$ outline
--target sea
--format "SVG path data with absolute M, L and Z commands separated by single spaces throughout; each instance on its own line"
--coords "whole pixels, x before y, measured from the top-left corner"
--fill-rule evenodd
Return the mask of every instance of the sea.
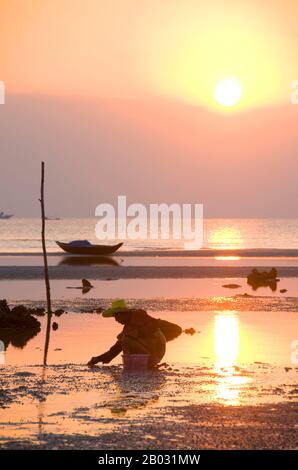
M 204 234 L 203 249 L 250 249 L 263 250 L 278 249 L 298 249 L 298 218 L 286 219 L 259 218 L 253 219 L 230 219 L 215 218 L 203 220 Z M 59 220 L 47 220 L 46 225 L 46 241 L 48 252 L 56 253 L 60 251 L 55 242 L 57 240 L 66 242 L 79 239 L 86 239 L 93 243 L 105 243 L 110 244 L 120 241 L 125 243 L 120 251 L 165 250 L 184 250 L 184 240 L 176 240 L 172 238 L 166 240 L 160 238 L 156 240 L 144 239 L 105 240 L 107 241 L 97 240 L 95 230 L 98 219 L 92 218 L 63 218 Z M 41 252 L 41 222 L 39 218 L 14 218 L 7 220 L 0 220 L 0 254 L 32 254 Z

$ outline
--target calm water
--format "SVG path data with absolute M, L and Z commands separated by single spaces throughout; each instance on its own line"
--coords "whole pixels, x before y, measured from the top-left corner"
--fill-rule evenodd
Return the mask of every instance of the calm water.
M 232 266 L 245 263 L 249 266 L 269 266 L 276 263 L 276 259 L 220 259 L 168 258 L 159 260 L 155 257 L 144 259 L 141 253 L 134 257 L 113 258 L 117 263 L 132 266 L 165 266 L 194 265 L 213 266 L 215 277 L 198 279 L 138 279 L 92 280 L 94 287 L 86 296 L 78 289 L 68 289 L 81 285 L 78 279 L 51 279 L 51 288 L 54 308 L 62 307 L 70 313 L 52 319 L 59 324 L 57 330 L 51 330 L 47 369 L 41 369 L 45 339 L 46 317 L 39 317 L 42 331 L 20 330 L 0 330 L 0 369 L 2 378 L 15 401 L 1 411 L 0 438 L 38 439 L 46 433 L 98 433 L 100 425 L 104 433 L 114 420 L 113 409 L 117 407 L 127 410 L 124 423 L 135 416 L 152 416 L 153 410 L 164 410 L 167 405 L 183 406 L 191 403 L 237 405 L 286 402 L 294 398 L 297 380 L 293 353 L 298 330 L 297 295 L 298 290 L 297 277 L 282 278 L 275 293 L 265 287 L 253 293 L 244 278 L 216 278 L 216 266 L 227 262 Z M 100 366 L 92 372 L 84 365 L 91 357 L 107 350 L 114 342 L 121 327 L 112 319 L 106 319 L 97 314 L 80 313 L 99 306 L 103 307 L 117 297 L 125 298 L 129 305 L 136 305 L 149 311 L 151 315 L 177 323 L 183 328 L 194 328 L 196 332 L 191 336 L 184 333 L 177 339 L 168 343 L 164 360 L 173 367 L 157 375 L 155 381 L 136 378 L 130 383 L 118 367 Z M 205 220 L 205 248 L 298 248 L 298 220 L 218 220 Z M 40 253 L 40 221 L 36 219 L 13 219 L 8 221 L 0 221 L 0 253 Z M 67 219 L 47 222 L 47 244 L 50 252 L 59 252 L 54 241 L 86 238 L 95 243 L 95 219 Z M 0 279 L 0 298 L 6 298 L 11 305 L 17 301 L 36 306 L 44 302 L 45 296 L 44 280 L 38 279 Z M 31 266 L 41 266 L 41 256 L 1 256 L 2 266 L 22 266 L 25 274 Z M 124 249 L 182 248 L 177 242 L 126 242 Z M 297 266 L 297 258 L 278 258 L 278 266 Z M 62 256 L 50 256 L 51 267 L 66 263 Z M 240 285 L 235 291 L 222 286 L 232 282 Z M 230 296 L 246 293 L 254 295 L 248 298 L 235 298 Z M 111 364 L 116 365 L 122 363 L 120 354 Z M 280 288 L 287 288 L 287 294 L 280 293 Z
M 181 312 L 165 311 L 163 312 L 150 312 L 151 315 L 177 323 L 183 328 L 194 328 L 197 332 L 192 336 L 183 334 L 175 340 L 168 343 L 166 355 L 164 359 L 172 363 L 193 363 L 206 362 L 210 365 L 233 366 L 241 364 L 251 364 L 258 362 L 291 366 L 292 342 L 296 340 L 297 322 L 297 312 L 239 312 L 231 311 Z M 113 345 L 122 327 L 112 319 L 106 319 L 99 315 L 70 313 L 54 319 L 59 325 L 58 331 L 51 331 L 51 339 L 48 360 L 49 364 L 86 363 L 92 356 L 106 351 Z M 42 332 L 34 336 L 34 334 L 21 337 L 23 333 L 13 333 L 9 331 L 0 330 L 0 338 L 6 346 L 5 359 L 5 365 L 28 364 L 42 364 L 45 332 L 45 318 L 39 318 L 42 324 Z M 121 354 L 112 362 L 121 363 Z
M 298 248 L 298 219 L 204 219 L 204 248 L 260 248 L 281 248 L 285 249 Z M 0 220 L 0 253 L 7 253 L 40 252 L 40 219 L 24 219 L 14 218 L 9 220 Z M 97 219 L 63 219 L 56 221 L 47 221 L 47 242 L 48 250 L 52 252 L 59 251 L 54 240 L 67 241 L 78 239 L 88 239 L 92 242 L 98 243 L 95 234 L 95 227 Z M 147 249 L 170 248 L 183 249 L 183 243 L 176 240 L 126 240 L 123 249 L 131 250 L 135 249 L 142 250 Z
M 291 343 L 296 337 L 298 318 L 296 308 L 291 309 L 286 297 L 297 298 L 297 278 L 286 278 L 281 280 L 276 293 L 265 288 L 255 293 L 250 290 L 245 279 L 216 279 L 216 271 L 211 279 L 144 279 L 93 281 L 95 288 L 83 298 L 87 301 L 91 296 L 100 303 L 102 299 L 119 297 L 135 299 L 175 299 L 182 301 L 181 310 L 173 307 L 173 311 L 161 312 L 159 308 L 153 309 L 156 313 L 180 324 L 184 327 L 194 327 L 201 332 L 191 337 L 185 335 L 169 345 L 166 361 L 198 362 L 205 356 L 211 363 L 227 358 L 234 363 L 251 363 L 258 361 L 287 365 L 290 361 Z M 263 219 L 210 219 L 204 221 L 204 248 L 217 248 L 298 248 L 298 219 L 285 220 Z M 85 362 L 89 356 L 111 345 L 117 333 L 117 325 L 96 315 L 69 314 L 58 319 L 59 329 L 51 335 L 50 363 Z M 0 253 L 40 253 L 40 219 L 15 219 L 0 222 Z M 67 219 L 47 222 L 47 244 L 50 252 L 59 252 L 54 240 L 88 239 L 96 243 L 95 230 L 96 219 Z M 250 301 L 257 302 L 260 297 L 265 298 L 266 306 L 263 311 L 253 308 L 249 311 L 248 306 L 239 312 L 228 310 L 217 312 L 216 305 L 204 310 L 199 304 L 197 311 L 188 311 L 184 306 L 191 298 L 208 299 L 218 299 L 244 293 L 258 295 Z M 23 343 L 6 338 L 6 364 L 32 364 L 41 362 L 44 333 L 44 328 L 41 333 Z M 44 284 L 41 279 L 21 280 L 2 280 L 0 282 L 0 297 L 7 298 L 10 303 L 16 300 L 44 300 Z M 63 303 L 66 310 L 71 311 L 75 302 L 79 305 L 74 311 L 80 311 L 78 297 L 83 297 L 78 290 L 67 288 L 79 285 L 78 280 L 52 280 L 52 298 Z M 177 241 L 170 242 L 160 240 L 155 242 L 141 241 L 126 241 L 124 249 L 182 248 Z M 40 265 L 40 256 L 19 256 L 21 266 Z M 241 286 L 236 291 L 227 290 L 222 286 L 228 282 L 236 282 Z M 16 257 L 2 256 L 5 266 L 16 265 Z M 145 263 L 136 257 L 122 262 L 136 265 Z M 52 266 L 64 261 L 53 255 L 49 261 Z M 163 265 L 178 265 L 180 260 L 159 261 Z M 279 262 L 296 265 L 297 259 L 285 259 Z M 147 259 L 148 265 L 156 265 L 156 259 Z M 279 288 L 287 288 L 286 296 L 280 293 Z M 187 260 L 192 265 L 203 261 Z M 273 308 L 272 301 L 278 301 L 278 306 Z M 257 265 L 262 262 L 256 259 L 252 261 Z M 268 258 L 267 263 L 275 262 Z M 237 259 L 228 262 L 238 263 Z

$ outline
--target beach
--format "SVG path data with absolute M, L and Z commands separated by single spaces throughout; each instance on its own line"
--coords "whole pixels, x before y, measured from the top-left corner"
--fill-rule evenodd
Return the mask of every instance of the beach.
M 45 371 L 41 366 L 23 367 L 6 367 L 2 376 L 2 385 L 10 390 L 2 398 L 0 429 L 2 449 L 190 449 L 297 449 L 297 406 L 298 388 L 293 385 L 297 378 L 297 371 L 277 371 L 269 365 L 256 363 L 253 367 L 234 370 L 228 377 L 223 373 L 215 373 L 212 367 L 200 365 L 184 366 L 173 365 L 171 370 L 139 374 L 123 374 L 120 366 L 107 366 L 88 369 L 82 365 L 67 364 L 58 366 L 48 366 Z M 274 377 L 281 373 L 281 381 L 268 380 L 268 375 Z
M 46 366 L 43 365 L 47 322 L 43 259 L 38 238 L 39 221 L 30 221 L 26 239 L 18 232 L 24 221 L 13 220 L 0 234 L 0 299 L 6 299 L 10 309 L 22 307 L 30 310 L 41 327 L 34 329 L 0 328 L 0 449 L 152 450 L 237 449 L 297 449 L 298 385 L 298 253 L 295 240 L 290 243 L 289 234 L 297 226 L 296 221 L 287 223 L 285 233 L 279 235 L 280 244 L 268 244 L 262 237 L 262 231 L 251 232 L 246 241 L 235 229 L 221 229 L 221 221 L 211 223 L 218 235 L 209 235 L 210 246 L 190 252 L 173 243 L 171 248 L 161 243 L 130 242 L 112 256 L 71 256 L 59 250 L 52 239 L 61 237 L 68 227 L 86 227 L 81 236 L 91 238 L 92 222 L 88 221 L 49 221 L 48 259 L 53 315 Z M 124 372 L 121 353 L 108 365 L 86 366 L 91 357 L 106 351 L 113 345 L 122 328 L 111 318 L 103 318 L 102 313 L 117 298 L 124 299 L 130 307 L 144 310 L 154 318 L 163 319 L 181 326 L 183 333 L 176 339 L 169 342 L 160 369 L 146 372 Z M 276 268 L 277 278 L 274 282 L 257 285 L 248 282 L 248 277 L 255 269 L 264 273 Z M 82 278 L 88 279 L 92 287 L 82 290 Z M 270 223 L 273 238 L 278 223 Z M 237 223 L 244 230 L 250 222 Z M 259 226 L 268 228 L 268 222 L 261 221 Z
M 141 465 L 235 464 L 295 466 L 295 452 L 224 452 L 238 450 L 298 450 L 298 135 L 297 131 L 298 93 L 298 1 L 264 0 L 219 1 L 59 0 L 22 1 L 1 0 L 0 142 L 1 146 L 0 207 L 0 446 L 2 461 L 16 466 L 55 465 L 116 465 L 131 468 Z
M 182 251 L 151 250 L 124 250 L 112 258 L 98 260 L 64 256 L 56 250 L 49 253 L 49 264 L 53 310 L 64 310 L 52 317 L 58 328 L 51 333 L 47 368 L 42 367 L 46 320 L 43 314 L 36 316 L 41 325 L 41 331 L 28 336 L 0 333 L 6 349 L 2 355 L 0 405 L 0 444 L 3 449 L 281 449 L 297 449 L 298 367 L 293 361 L 293 342 L 297 339 L 298 313 L 298 258 L 295 250 L 263 249 L 206 250 L 189 254 Z M 121 354 L 110 364 L 89 368 L 85 365 L 91 356 L 106 351 L 113 343 L 121 328 L 111 319 L 102 318 L 101 313 L 116 298 L 123 298 L 131 306 L 143 309 L 156 318 L 162 318 L 180 325 L 183 330 L 193 328 L 193 334 L 184 334 L 168 344 L 163 367 L 158 371 L 142 373 L 123 373 Z M 31 308 L 46 307 L 42 260 L 39 252 L 29 253 L 3 253 L 0 257 L 0 283 L 1 297 L 6 298 L 11 307 L 21 305 Z M 277 267 L 280 280 L 275 290 L 265 287 L 254 290 L 247 283 L 247 276 L 256 265 L 261 271 Z M 84 294 L 80 286 L 83 276 L 95 286 Z

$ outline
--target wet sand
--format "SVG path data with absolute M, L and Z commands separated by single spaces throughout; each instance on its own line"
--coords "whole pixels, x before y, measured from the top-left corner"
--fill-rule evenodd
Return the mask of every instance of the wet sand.
M 297 370 L 284 371 L 281 381 L 268 380 L 268 375 L 278 376 L 271 365 L 260 364 L 249 367 L 215 371 L 212 367 L 198 365 L 178 367 L 174 364 L 164 371 L 143 373 L 140 381 L 140 374 L 123 373 L 120 366 L 106 366 L 89 369 L 85 366 L 68 364 L 61 366 L 49 366 L 45 369 L 39 366 L 25 367 L 7 367 L 2 370 L 0 428 L 0 444 L 2 449 L 172 449 L 294 449 L 298 447 L 297 430 L 298 400 Z
M 297 259 L 266 259 L 263 265 L 258 253 L 258 266 L 277 266 L 281 280 L 275 293 L 268 288 L 253 292 L 244 278 L 255 264 L 253 260 L 224 260 L 173 258 L 162 256 L 156 260 L 143 257 L 135 258 L 135 254 L 121 262 L 120 254 L 116 258 L 120 266 L 57 264 L 57 257 L 51 256 L 51 282 L 54 308 L 63 308 L 69 313 L 52 319 L 60 324 L 57 331 L 51 331 L 48 367 L 42 368 L 45 317 L 39 317 L 43 331 L 23 342 L 21 338 L 6 337 L 6 352 L 2 359 L 7 363 L 1 367 L 0 402 L 0 448 L 8 449 L 221 449 L 297 449 L 298 387 L 298 367 L 291 362 L 291 343 L 297 339 L 298 311 L 297 279 L 298 273 Z M 97 314 L 81 313 L 107 307 L 114 298 L 124 297 L 129 304 L 145 309 L 151 314 L 180 324 L 183 328 L 194 327 L 196 332 L 193 336 L 183 335 L 168 345 L 165 360 L 170 364 L 163 371 L 138 374 L 123 374 L 120 355 L 111 365 L 90 369 L 83 364 L 93 355 L 102 352 L 112 344 L 120 325 Z M 6 297 L 12 305 L 22 303 L 28 306 L 45 306 L 43 270 L 39 260 L 27 257 L 25 263 L 16 256 L 6 264 L 6 256 L 0 256 L 0 297 Z M 91 280 L 95 286 L 85 297 L 79 290 L 66 288 L 78 286 L 83 276 Z M 235 283 L 242 285 L 238 290 L 224 289 L 222 284 Z M 287 294 L 280 294 L 279 288 L 288 288 Z
M 80 279 L 83 277 L 93 279 L 147 279 L 163 279 L 174 278 L 178 279 L 189 278 L 221 278 L 246 277 L 255 266 L 219 266 L 215 267 L 211 266 L 161 266 L 157 267 L 151 266 L 89 266 L 81 265 L 77 266 L 61 265 L 59 266 L 49 266 L 49 272 L 51 279 Z M 43 267 L 39 266 L 0 266 L 0 279 L 42 279 L 44 274 Z M 277 266 L 280 277 L 298 277 L 298 266 Z M 266 270 L 267 266 L 260 266 L 259 270 Z
M 83 357 L 86 362 L 91 355 L 99 353 L 111 345 L 121 327 L 111 319 L 105 319 L 96 314 L 69 313 L 58 318 L 59 329 L 51 334 L 49 366 L 41 367 L 43 352 L 45 318 L 41 318 L 42 332 L 30 340 L 23 350 L 9 344 L 6 354 L 6 365 L 1 366 L 0 405 L 0 448 L 5 449 L 231 449 L 298 449 L 297 432 L 298 404 L 298 368 L 290 363 L 290 344 L 297 330 L 297 312 L 225 312 L 167 311 L 149 312 L 154 315 L 179 323 L 183 328 L 193 326 L 197 332 L 192 336 L 184 334 L 168 344 L 165 360 L 169 365 L 162 370 L 142 373 L 123 373 L 120 356 L 113 361 L 112 365 L 89 368 L 81 362 Z
M 272 310 L 279 309 L 284 310 L 291 305 L 295 312 L 298 299 L 298 283 L 297 278 L 283 278 L 276 284 L 276 290 L 272 291 L 269 287 L 263 287 L 253 290 L 247 283 L 247 279 L 238 277 L 224 278 L 204 278 L 192 279 L 188 278 L 180 279 L 125 279 L 95 279 L 88 277 L 94 288 L 84 294 L 80 291 L 81 279 L 51 279 L 51 294 L 54 301 L 62 301 L 69 300 L 71 307 L 78 311 L 74 299 L 79 307 L 86 301 L 86 307 L 95 303 L 97 299 L 100 304 L 104 298 L 108 301 L 116 297 L 138 300 L 155 299 L 155 303 L 160 304 L 157 308 L 162 308 L 161 301 L 167 301 L 175 310 L 185 302 L 187 310 L 191 303 L 199 309 L 207 305 L 216 309 L 216 304 L 223 304 L 230 299 L 230 307 L 233 308 L 233 302 L 237 309 L 242 305 L 244 310 L 254 306 L 262 305 L 266 311 L 269 306 Z M 10 302 L 28 300 L 44 302 L 45 286 L 43 279 L 0 279 L 0 298 L 4 295 Z M 231 283 L 238 285 L 236 289 L 227 288 Z M 279 293 L 284 287 L 287 292 Z M 273 308 L 275 303 L 277 308 Z
M 102 295 L 103 291 L 99 288 L 97 297 L 93 288 L 91 296 L 85 295 L 77 296 L 76 289 L 69 291 L 73 292 L 73 296 L 56 298 L 52 300 L 53 309 L 63 309 L 68 312 L 85 313 L 95 312 L 98 308 L 107 308 L 115 298 L 120 296 L 125 299 L 128 304 L 151 312 L 166 311 L 181 312 L 183 317 L 185 312 L 207 312 L 211 311 L 228 312 L 240 312 L 244 311 L 255 312 L 286 312 L 298 314 L 298 297 L 287 297 L 280 295 L 272 296 L 244 295 L 238 294 L 227 296 L 201 297 L 193 296 L 187 296 L 175 297 L 175 292 L 170 296 L 160 296 L 130 297 L 130 291 L 126 283 L 120 285 L 107 281 L 110 286 L 109 296 Z M 20 297 L 16 300 L 8 293 L 7 298 L 11 306 L 23 304 L 28 307 L 38 308 L 41 307 L 45 308 L 46 304 L 45 300 L 36 300 L 41 298 L 39 286 L 35 286 L 36 290 L 34 294 L 30 294 L 30 288 L 35 285 L 36 280 L 32 286 L 24 285 L 24 290 L 20 293 Z M 16 290 L 17 284 L 13 283 L 12 290 Z M 137 281 L 135 288 L 141 287 Z M 5 283 L 2 280 L 0 287 Z M 28 297 L 34 298 L 30 301 Z
M 269 250 L 244 250 L 206 250 L 188 251 L 174 250 L 138 251 L 118 252 L 112 257 L 73 256 L 55 252 L 48 255 L 51 279 L 79 279 L 83 277 L 97 280 L 116 279 L 200 279 L 223 278 L 245 278 L 256 265 L 260 271 L 275 266 L 278 270 L 278 276 L 286 278 L 298 278 L 298 251 L 273 249 Z M 13 253 L 0 255 L 0 280 L 27 279 L 43 279 L 43 258 L 36 253 Z

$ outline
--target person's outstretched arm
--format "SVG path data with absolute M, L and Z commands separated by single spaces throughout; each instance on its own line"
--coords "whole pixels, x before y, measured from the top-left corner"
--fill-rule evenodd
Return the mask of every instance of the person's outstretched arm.
M 119 340 L 105 353 L 100 355 L 101 356 L 92 357 L 90 361 L 89 361 L 87 365 L 91 366 L 96 364 L 99 362 L 101 362 L 105 364 L 111 362 L 122 350 L 122 346 Z

